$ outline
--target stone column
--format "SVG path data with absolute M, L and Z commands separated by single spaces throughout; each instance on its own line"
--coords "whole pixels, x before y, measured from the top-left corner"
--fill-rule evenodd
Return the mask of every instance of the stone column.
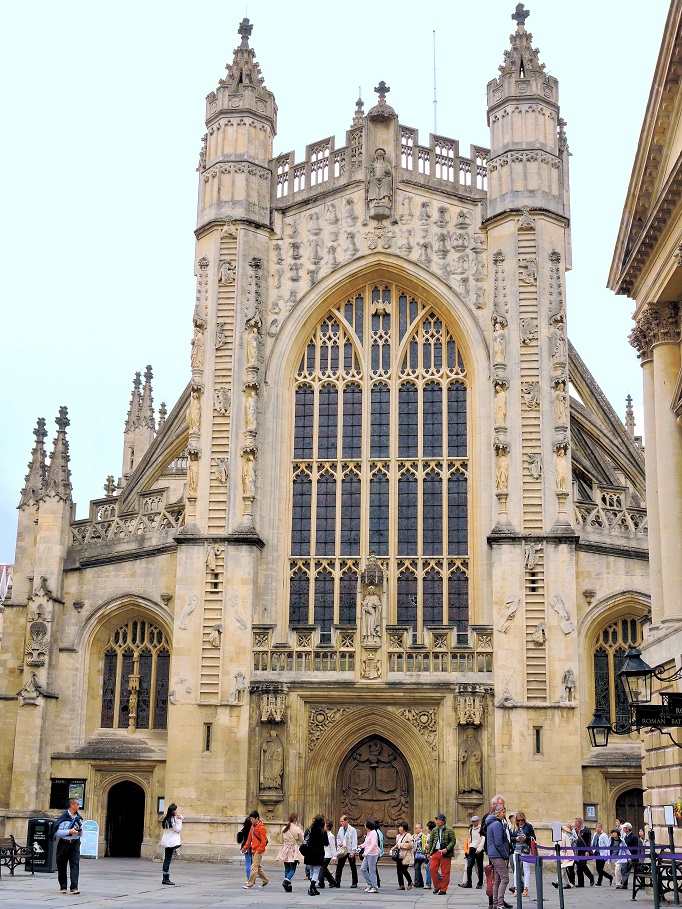
M 642 361 L 643 385 L 644 422 L 646 444 L 645 455 L 646 479 L 646 498 L 648 522 L 649 559 L 651 594 L 652 627 L 657 625 L 663 620 L 663 594 L 661 541 L 659 507 L 655 400 L 654 369 L 653 358 Z

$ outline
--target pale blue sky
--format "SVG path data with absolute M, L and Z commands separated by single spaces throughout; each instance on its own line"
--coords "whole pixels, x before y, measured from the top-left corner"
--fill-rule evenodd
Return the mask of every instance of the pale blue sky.
M 0 561 L 13 561 L 17 503 L 31 449 L 36 417 L 47 418 L 50 447 L 60 404 L 68 405 L 74 494 L 79 517 L 86 516 L 89 499 L 101 496 L 106 474 L 121 474 L 122 434 L 134 372 L 153 364 L 155 406 L 165 399 L 169 411 L 189 377 L 197 175 L 205 96 L 214 89 L 239 40 L 236 31 L 246 4 L 208 0 L 201 4 L 150 0 L 103 5 L 74 0 L 57 3 L 5 4 L 0 72 L 3 95 L 1 287 L 3 306 L 0 383 L 5 434 L 0 461 Z M 487 146 L 486 83 L 495 76 L 511 31 L 515 0 L 421 5 L 412 2 L 319 4 L 250 0 L 247 11 L 254 24 L 252 44 L 280 110 L 276 154 L 294 148 L 299 161 L 307 144 L 333 133 L 342 146 L 360 84 L 369 105 L 379 79 L 391 86 L 390 101 L 403 124 L 418 128 L 425 145 L 433 128 L 432 31 L 437 32 L 438 132 L 459 139 L 463 150 L 472 143 Z M 628 344 L 632 303 L 604 289 L 668 5 L 667 0 L 599 0 L 591 4 L 530 0 L 528 26 L 548 71 L 560 80 L 560 100 L 570 146 L 574 268 L 567 285 L 570 336 L 621 416 L 627 392 L 641 405 L 641 373 L 635 354 Z

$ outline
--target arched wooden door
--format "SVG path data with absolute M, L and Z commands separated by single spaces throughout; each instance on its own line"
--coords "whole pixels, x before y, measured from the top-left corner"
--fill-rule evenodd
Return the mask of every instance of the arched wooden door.
M 634 788 L 621 793 L 618 797 L 616 803 L 616 817 L 623 823 L 628 822 L 632 824 L 635 834 L 644 824 L 643 790 L 638 788 Z
M 413 788 L 412 775 L 405 759 L 398 749 L 381 737 L 371 736 L 363 740 L 349 752 L 340 769 L 337 784 L 337 795 L 338 815 L 346 814 L 350 822 L 362 837 L 365 819 L 378 820 L 384 833 L 386 852 L 395 839 L 399 821 L 406 821 L 412 828 L 413 818 Z
M 134 782 L 126 780 L 113 785 L 108 793 L 106 824 L 106 855 L 113 857 L 140 857 L 144 828 L 145 794 L 141 786 Z

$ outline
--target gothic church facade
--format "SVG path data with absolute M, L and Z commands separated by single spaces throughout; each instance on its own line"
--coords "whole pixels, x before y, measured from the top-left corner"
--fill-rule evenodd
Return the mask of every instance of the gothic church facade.
M 0 827 L 21 837 L 27 816 L 56 810 L 69 792 L 79 793 L 85 814 L 100 824 L 101 854 L 155 854 L 161 800 L 178 802 L 188 820 L 182 851 L 213 860 L 234 852 L 236 830 L 253 807 L 275 824 L 291 811 L 380 818 L 391 840 L 400 819 L 425 821 L 440 809 L 461 829 L 496 790 L 532 813 L 536 827 L 592 808 L 594 819 L 612 819 L 619 797 L 635 810 L 641 802 L 640 744 L 635 740 L 592 753 L 585 730 L 597 702 L 617 723 L 625 708 L 615 672 L 649 612 L 647 523 L 643 460 L 630 410 L 624 426 L 568 340 L 564 274 L 571 264 L 568 152 L 557 79 L 546 74 L 519 3 L 508 50 L 487 91 L 490 144 L 463 152 L 456 140 L 435 134 L 422 146 L 416 130 L 401 124 L 382 81 L 368 113 L 359 101 L 342 148 L 330 137 L 311 143 L 299 164 L 292 154 L 272 158 L 278 109 L 250 46 L 251 24 L 244 19 L 233 61 L 208 99 L 199 177 L 195 299 L 187 387 L 170 413 L 153 414 L 151 369 L 136 378 L 125 431 L 122 478 L 91 504 L 87 520 L 73 520 L 65 408 L 48 465 L 41 419 L 20 504 L 13 590 L 5 604 L 0 655 Z

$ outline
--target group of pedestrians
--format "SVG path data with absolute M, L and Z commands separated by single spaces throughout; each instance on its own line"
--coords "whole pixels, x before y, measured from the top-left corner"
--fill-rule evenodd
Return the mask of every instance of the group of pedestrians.
M 602 823 L 597 823 L 593 833 L 585 826 L 582 818 L 576 817 L 572 824 L 562 826 L 562 846 L 573 849 L 576 855 L 575 862 L 562 862 L 562 884 L 564 889 L 570 889 L 575 886 L 584 887 L 586 878 L 590 886 L 603 886 L 603 880 L 607 879 L 610 887 L 615 881 L 616 889 L 627 889 L 629 874 L 636 861 L 633 857 L 644 848 L 644 831 L 640 829 L 638 834 L 634 832 L 632 824 L 628 822 L 622 823 L 617 819 L 609 834 L 604 830 Z M 594 858 L 597 875 L 597 881 L 588 863 Z M 553 886 L 558 887 L 558 882 L 553 882 Z
M 281 831 L 281 845 L 276 858 L 285 866 L 282 886 L 287 893 L 292 891 L 294 878 L 299 864 L 305 867 L 309 895 L 316 896 L 325 887 L 340 888 L 344 869 L 347 863 L 351 873 L 351 888 L 359 887 L 358 866 L 366 884 L 365 893 L 378 893 L 381 885 L 378 862 L 384 854 L 384 839 L 379 820 L 366 819 L 361 842 L 347 815 L 342 815 L 336 834 L 332 822 L 317 814 L 305 831 L 300 827 L 297 813 L 291 813 Z M 389 852 L 396 864 L 398 891 L 433 887 L 434 894 L 446 895 L 449 884 L 451 865 L 456 843 L 455 832 L 446 823 L 446 816 L 439 812 L 434 821 L 428 821 L 426 833 L 421 824 L 416 824 L 413 834 L 406 820 L 398 824 L 395 844 Z M 257 811 L 252 811 L 236 837 L 246 861 L 246 881 L 243 889 L 252 889 L 259 877 L 261 887 L 267 886 L 270 882 L 262 867 L 262 858 L 268 843 L 267 830 Z M 330 871 L 331 863 L 336 863 L 335 874 Z

